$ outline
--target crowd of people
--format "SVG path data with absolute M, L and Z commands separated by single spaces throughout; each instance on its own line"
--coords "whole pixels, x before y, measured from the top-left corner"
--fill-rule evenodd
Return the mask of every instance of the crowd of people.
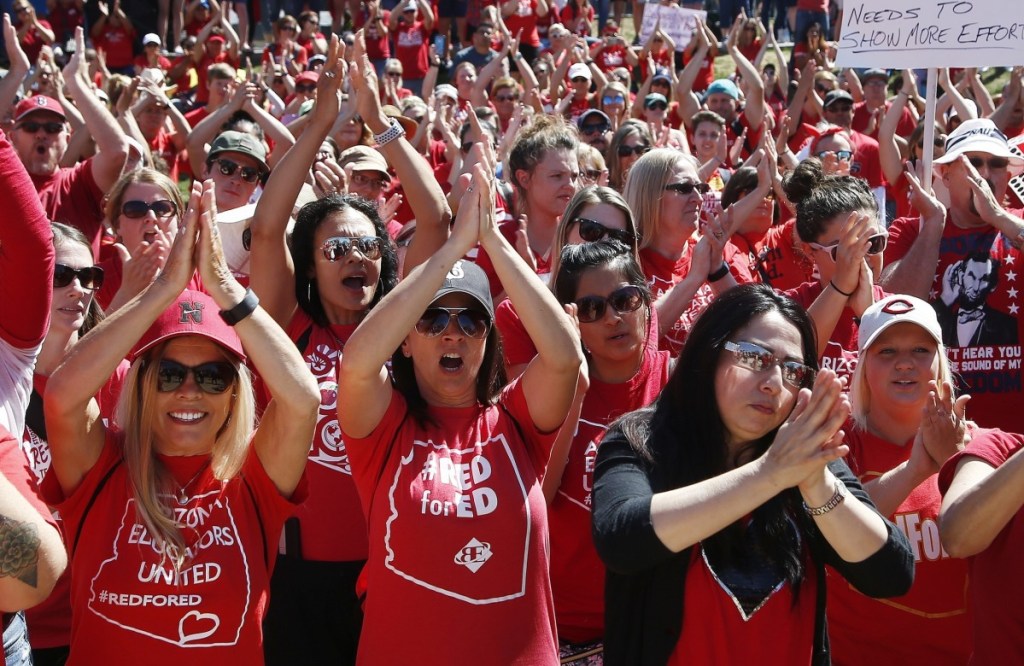
M 277 8 L 263 56 L 253 56 L 248 2 L 162 3 L 156 32 L 143 32 L 118 0 L 87 10 L 79 0 L 56 0 L 45 18 L 26 0 L 1 20 L 8 67 L 0 87 L 0 389 L 0 595 L 5 663 L 392 664 L 976 664 L 1024 662 L 1024 613 L 1002 600 L 1024 591 L 1015 563 L 1024 545 L 1024 429 L 1019 275 L 1024 251 L 1024 68 L 1010 69 L 990 91 L 977 69 L 937 70 L 939 97 L 930 117 L 914 70 L 838 69 L 827 0 L 720 4 L 721 21 L 675 40 L 661 25 L 632 41 L 620 29 L 625 3 L 465 0 L 334 3 L 332 31 L 307 7 Z M 786 49 L 753 10 L 768 8 L 795 38 Z

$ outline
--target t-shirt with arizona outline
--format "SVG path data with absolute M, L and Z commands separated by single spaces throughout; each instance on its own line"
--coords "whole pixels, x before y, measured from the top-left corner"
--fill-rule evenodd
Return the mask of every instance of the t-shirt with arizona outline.
M 560 639 L 578 643 L 601 639 L 604 631 L 604 584 L 605 568 L 595 549 L 591 535 L 591 497 L 594 469 L 599 445 L 609 425 L 619 416 L 653 403 L 669 377 L 671 356 L 666 352 L 647 346 L 640 370 L 627 382 L 611 384 L 591 378 L 560 485 L 548 509 L 551 549 L 551 579 Z
M 857 591 L 841 576 L 829 571 L 827 613 L 832 662 L 837 666 L 855 666 L 863 664 L 927 664 L 935 666 L 961 666 L 969 660 L 971 641 L 971 618 L 967 601 L 967 564 L 965 560 L 950 557 L 941 546 L 937 519 L 941 502 L 936 472 L 915 488 L 889 518 L 908 538 L 915 561 L 914 583 L 910 591 L 903 596 L 885 599 L 873 599 Z M 863 484 L 872 481 L 908 460 L 914 439 L 899 445 L 861 430 L 848 422 L 844 429 L 850 452 L 845 459 Z
M 337 325 L 325 328 L 315 324 L 306 312 L 298 309 L 286 331 L 294 342 L 308 334 L 308 341 L 300 351 L 306 364 L 319 386 L 321 398 L 317 421 L 307 460 L 308 498 L 295 510 L 295 517 L 299 518 L 303 560 L 340 562 L 366 560 L 368 550 L 365 518 L 360 499 L 352 479 L 352 473 L 337 416 L 338 390 L 336 372 L 342 349 L 357 325 Z
M 227 663 L 263 664 L 262 623 L 269 596 L 269 581 L 283 522 L 305 497 L 305 480 L 301 481 L 290 500 L 281 496 L 251 447 L 239 476 L 225 483 L 214 479 L 208 465 L 193 483 L 188 482 L 205 463 L 207 456 L 161 457 L 179 483 L 189 486 L 189 501 L 182 507 L 176 497 L 165 497 L 183 528 L 189 555 L 177 576 L 136 516 L 134 496 L 116 435 L 109 433 L 100 458 L 71 496 L 59 505 L 71 554 L 73 617 L 69 666 L 91 663 L 131 663 L 223 666 Z
M 540 483 L 557 430 L 545 435 L 534 428 L 520 380 L 513 381 L 501 394 L 498 405 L 461 408 L 427 408 L 434 424 L 421 425 L 408 414 L 405 398 L 395 390 L 385 415 L 368 438 L 346 437 L 354 478 L 369 515 L 370 555 L 360 581 L 366 595 L 357 664 L 472 664 L 554 666 L 558 664 L 555 622 L 549 579 L 547 511 Z

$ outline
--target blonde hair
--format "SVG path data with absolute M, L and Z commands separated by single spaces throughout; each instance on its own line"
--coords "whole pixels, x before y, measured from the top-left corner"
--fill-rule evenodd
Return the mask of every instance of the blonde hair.
M 661 215 L 661 200 L 664 195 L 664 189 L 670 179 L 672 169 L 681 162 L 686 162 L 692 165 L 695 171 L 700 167 L 692 156 L 671 148 L 658 148 L 650 151 L 642 156 L 631 166 L 624 193 L 625 200 L 633 212 L 638 231 L 640 249 L 650 246 L 660 231 Z
M 150 184 L 158 186 L 177 207 L 177 216 L 180 220 L 184 206 L 180 192 L 172 180 L 159 171 L 145 167 L 141 167 L 122 176 L 114 185 L 106 197 L 104 210 L 107 223 L 115 232 L 119 232 L 119 219 L 127 190 L 132 184 Z
M 608 187 L 596 186 L 588 186 L 576 192 L 568 204 L 558 224 L 550 253 L 550 275 L 549 286 L 553 287 L 560 268 L 560 258 L 562 250 L 567 244 L 569 229 L 576 220 L 581 210 L 587 205 L 606 204 L 614 207 L 623 213 L 626 223 L 626 230 L 633 234 L 635 238 L 639 238 L 630 207 L 619 193 Z M 634 243 L 633 250 L 634 256 L 639 263 L 638 247 Z
M 136 504 L 136 514 L 153 538 L 154 547 L 180 571 L 187 561 L 185 543 L 172 509 L 162 497 L 169 495 L 177 485 L 155 454 L 153 431 L 159 364 L 166 346 L 165 342 L 134 361 L 126 378 L 118 404 L 116 423 L 121 433 L 124 459 Z M 248 453 L 256 422 L 256 408 L 251 375 L 247 367 L 226 350 L 220 349 L 223 355 L 237 365 L 237 378 L 233 386 L 231 409 L 228 418 L 218 433 L 210 458 L 210 467 L 214 478 L 225 482 L 238 475 Z
M 856 366 L 850 386 L 849 395 L 852 411 L 852 418 L 856 427 L 862 431 L 867 431 L 871 405 L 871 399 L 870 389 L 864 376 L 865 374 L 863 356 L 871 347 L 861 350 L 859 356 L 861 357 Z M 949 363 L 945 346 L 941 343 L 937 343 L 938 368 L 935 379 L 936 383 L 941 386 L 945 382 L 949 382 L 953 389 L 952 399 L 956 399 L 955 384 Z

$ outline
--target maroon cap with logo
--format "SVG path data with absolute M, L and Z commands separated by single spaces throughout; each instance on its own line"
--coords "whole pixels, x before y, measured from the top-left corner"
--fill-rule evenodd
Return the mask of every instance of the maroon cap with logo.
M 22 100 L 16 107 L 14 113 L 14 122 L 19 122 L 25 117 L 36 112 L 46 112 L 58 115 L 63 119 L 67 118 L 59 102 L 50 97 L 42 95 L 36 95 Z
M 206 293 L 187 289 L 161 314 L 133 348 L 128 357 L 132 363 L 141 355 L 156 345 L 172 338 L 187 335 L 195 335 L 206 337 L 237 356 L 240 360 L 245 360 L 246 356 L 239 338 L 234 328 L 226 324 L 219 315 L 220 310 L 212 298 Z

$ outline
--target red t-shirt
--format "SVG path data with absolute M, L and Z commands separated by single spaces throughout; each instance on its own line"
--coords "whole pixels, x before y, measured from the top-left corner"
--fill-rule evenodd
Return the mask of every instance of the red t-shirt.
M 828 12 L 828 0 L 797 0 L 796 5 L 799 10 L 804 10 L 816 12 Z
M 559 488 L 548 509 L 551 544 L 551 584 L 554 597 L 559 637 L 576 643 L 601 639 L 604 631 L 604 586 L 605 568 L 595 549 L 591 535 L 591 497 L 594 469 L 599 445 L 609 425 L 619 416 L 650 404 L 655 400 L 668 379 L 671 359 L 669 353 L 649 347 L 645 350 L 642 367 L 629 381 L 618 384 L 610 384 L 591 378 Z
M 714 72 L 714 63 L 715 59 L 709 51 L 703 62 L 694 82 L 692 90 L 696 93 L 704 93 L 715 79 Z M 689 61 L 692 56 L 688 57 L 684 55 L 684 67 Z
M 275 42 L 270 44 L 264 49 L 261 62 L 265 65 L 271 63 L 272 57 L 274 63 L 281 63 L 282 53 L 286 60 L 290 60 L 297 64 L 300 70 L 305 69 L 305 66 L 308 61 L 308 54 L 306 49 L 297 43 L 285 54 L 282 45 Z
M 122 25 L 114 25 L 108 22 L 99 36 L 93 38 L 94 45 L 105 50 L 107 66 L 112 69 L 120 69 L 132 66 L 134 57 L 133 44 L 133 32 Z
M 296 38 L 296 41 L 300 47 L 304 48 L 306 55 L 306 60 L 308 63 L 308 58 L 316 55 L 315 40 L 327 40 L 326 36 L 320 32 L 316 32 L 312 37 L 305 37 L 299 34 Z
M 655 301 L 686 277 L 689 271 L 693 249 L 697 241 L 691 238 L 681 257 L 677 260 L 668 259 L 650 248 L 640 250 L 641 263 L 653 297 Z M 661 340 L 661 348 L 669 350 L 675 357 L 681 350 L 687 334 L 697 318 L 714 298 L 714 294 L 709 283 L 704 282 L 694 296 L 689 308 Z M 741 284 L 755 281 L 751 274 L 743 253 L 730 242 L 727 242 L 723 253 L 724 259 L 737 283 Z
M 386 32 L 378 30 L 377 23 L 367 23 L 368 15 L 364 8 L 359 13 L 355 20 L 355 29 L 365 28 L 366 53 L 371 60 L 379 60 L 391 58 L 391 51 L 388 36 Z M 388 25 L 391 11 L 387 10 L 378 10 L 384 26 Z
M 166 72 L 172 67 L 171 61 L 167 58 L 163 56 L 158 56 L 156 67 Z M 152 67 L 144 54 L 143 54 L 136 57 L 134 61 L 134 65 L 142 69 L 146 69 Z
M 209 55 L 205 55 L 196 68 L 197 72 L 196 101 L 199 104 L 205 104 L 209 99 L 209 91 L 207 87 L 208 79 L 208 69 L 211 65 L 219 63 L 227 63 L 233 67 L 238 68 L 239 64 L 236 60 L 232 59 L 226 48 L 215 57 Z
M 42 48 L 46 43 L 42 38 L 39 32 L 36 28 L 30 28 L 22 37 L 19 42 L 30 63 L 36 63 Z M 39 24 L 43 27 L 52 30 L 52 27 L 48 21 L 44 19 L 37 19 Z M 56 40 L 54 44 L 60 44 Z
M 315 324 L 305 312 L 298 308 L 286 332 L 293 341 L 307 340 L 301 352 L 309 370 L 317 380 L 321 395 L 321 404 L 306 467 L 309 495 L 294 514 L 300 521 L 303 559 L 321 561 L 354 561 L 366 559 L 368 550 L 365 515 L 352 477 L 352 471 L 337 419 L 337 392 L 336 369 L 345 343 L 355 329 L 356 325 L 336 325 L 326 329 Z
M 693 546 L 686 579 L 682 633 L 667 666 L 686 666 L 698 664 L 757 664 L 761 666 L 788 666 L 811 663 L 814 643 L 817 580 L 813 567 L 806 567 L 807 574 L 795 599 L 792 587 L 783 579 L 748 616 L 729 587 L 723 580 L 727 573 L 714 571 L 705 556 L 702 545 Z
M 533 426 L 521 381 L 515 381 L 502 392 L 497 406 L 457 408 L 427 408 L 432 423 L 420 424 L 407 413 L 406 400 L 395 390 L 384 417 L 370 436 L 361 439 L 345 435 L 355 481 L 369 518 L 370 555 L 359 582 L 366 590 L 363 625 L 357 664 L 450 664 L 453 658 L 453 633 L 457 634 L 458 653 L 498 664 L 558 665 L 557 645 L 548 571 L 546 506 L 540 484 L 556 433 L 541 433 Z
M 1021 605 L 1015 602 L 1024 595 L 1024 576 L 1020 575 L 1020 555 L 1024 546 L 1024 510 L 1019 508 L 985 551 L 967 559 L 970 582 L 968 593 L 973 614 L 973 652 L 971 665 L 1024 663 L 1024 643 L 1021 639 L 1024 616 Z M 943 495 L 948 490 L 959 462 L 966 458 L 977 458 L 998 469 L 1024 446 L 1024 436 L 996 430 L 978 429 L 967 448 L 949 458 L 940 472 L 938 486 Z
M 961 230 L 947 216 L 940 244 L 938 264 L 928 299 L 936 310 L 952 370 L 963 382 L 965 392 L 971 394 L 970 417 L 981 426 L 996 427 L 1012 432 L 1024 432 L 1024 412 L 1021 408 L 1021 338 L 1021 290 L 1018 279 L 1024 260 L 1024 255 L 991 226 Z M 905 256 L 919 235 L 919 218 L 901 218 L 892 223 L 884 262 L 889 265 Z M 1023 211 L 1011 208 L 1008 213 L 1020 218 Z
M 629 67 L 626 57 L 626 47 L 622 44 L 617 44 L 606 45 L 597 55 L 593 60 L 603 72 L 610 72 L 619 67 Z
M 521 30 L 522 34 L 520 43 L 526 45 L 537 47 L 541 45 L 538 29 L 537 0 L 518 0 L 515 11 L 503 20 L 513 37 Z
M 587 5 L 585 11 L 581 13 L 573 5 L 576 0 L 571 0 L 559 11 L 559 17 L 563 25 L 570 31 L 580 35 L 587 36 L 591 33 L 588 26 L 593 24 L 595 15 L 593 6 Z
M 870 187 L 875 188 L 885 185 L 885 182 L 881 167 L 878 141 L 856 131 L 851 131 L 847 135 L 854 149 L 854 153 L 850 166 L 850 175 L 866 180 Z
M 94 257 L 98 256 L 104 216 L 102 207 L 104 194 L 97 184 L 92 173 L 92 159 L 90 158 L 71 167 L 58 169 L 50 176 L 30 176 L 49 219 L 66 223 L 80 230 L 89 240 L 93 248 Z
M 816 268 L 812 261 L 796 249 L 795 217 L 786 222 L 770 228 L 762 239 L 754 245 L 754 252 L 751 258 L 751 273 L 762 282 L 768 284 L 777 290 L 793 289 L 806 282 L 813 280 L 816 274 Z
M 674 53 L 666 48 L 656 51 L 650 51 L 650 57 L 654 60 L 656 68 L 669 68 L 674 66 Z M 640 59 L 641 80 L 645 80 L 649 74 L 646 59 Z
M 859 330 L 853 310 L 845 306 L 826 346 L 826 350 L 819 360 L 821 369 L 831 369 L 839 376 L 851 380 L 855 369 L 859 345 L 858 340 Z M 823 291 L 820 281 L 811 281 L 782 293 L 807 309 Z M 875 284 L 873 288 L 875 302 L 889 295 Z
M 970 653 L 970 617 L 966 596 L 968 585 L 966 560 L 950 558 L 941 545 L 937 520 L 941 502 L 937 472 L 912 491 L 889 518 L 908 538 L 915 560 L 914 581 L 910 593 L 890 599 L 873 599 L 857 591 L 844 579 L 833 572 L 828 578 L 828 624 L 833 663 L 839 666 L 850 664 L 966 664 Z M 850 452 L 845 459 L 862 483 L 870 482 L 910 459 L 913 438 L 900 446 L 857 428 L 849 421 L 844 429 Z
M 424 78 L 429 68 L 429 32 L 422 21 L 417 21 L 411 25 L 399 20 L 397 28 L 393 31 L 395 44 L 394 55 L 403 65 L 403 78 L 407 80 L 418 80 Z
M 74 4 L 64 6 L 58 2 L 55 6 L 50 9 L 47 18 L 54 33 L 56 43 L 63 43 L 74 37 L 74 29 L 79 26 L 84 26 L 84 16 L 81 10 Z
M 483 269 L 489 280 L 492 297 L 501 294 L 504 290 L 488 254 L 482 247 L 478 247 L 476 255 L 473 259 L 478 266 Z M 509 216 L 500 208 L 496 219 L 500 222 L 499 231 L 514 248 L 516 241 L 515 236 L 518 229 L 518 222 Z M 534 255 L 533 257 L 537 267 L 537 274 L 542 275 L 548 274 L 550 270 L 550 256 L 546 255 L 542 257 Z M 498 202 L 503 201 L 499 195 Z
M 178 575 L 154 543 L 150 534 L 136 516 L 134 495 L 118 441 L 109 435 L 99 459 L 72 495 L 58 506 L 64 520 L 71 558 L 73 608 L 70 665 L 89 663 L 181 664 L 182 648 L 187 648 L 190 664 L 263 663 L 261 622 L 267 606 L 270 578 L 284 521 L 306 494 L 302 481 L 289 501 L 280 495 L 254 451 L 250 450 L 239 476 L 225 483 L 214 479 L 207 463 L 208 456 L 160 456 L 178 484 L 187 484 L 193 494 L 182 507 L 175 496 L 162 496 L 185 526 L 182 530 L 190 556 Z M 195 482 L 187 483 L 205 465 Z
M 870 112 L 865 101 L 854 103 L 853 110 L 853 119 L 850 127 L 857 132 L 864 133 L 869 123 L 870 116 Z M 907 139 L 917 126 L 908 108 L 904 107 L 897 125 L 896 135 Z M 866 134 L 877 141 L 878 137 L 878 128 L 882 121 L 881 116 L 874 130 L 871 134 Z M 887 101 L 882 112 L 883 117 L 891 106 L 892 103 Z

